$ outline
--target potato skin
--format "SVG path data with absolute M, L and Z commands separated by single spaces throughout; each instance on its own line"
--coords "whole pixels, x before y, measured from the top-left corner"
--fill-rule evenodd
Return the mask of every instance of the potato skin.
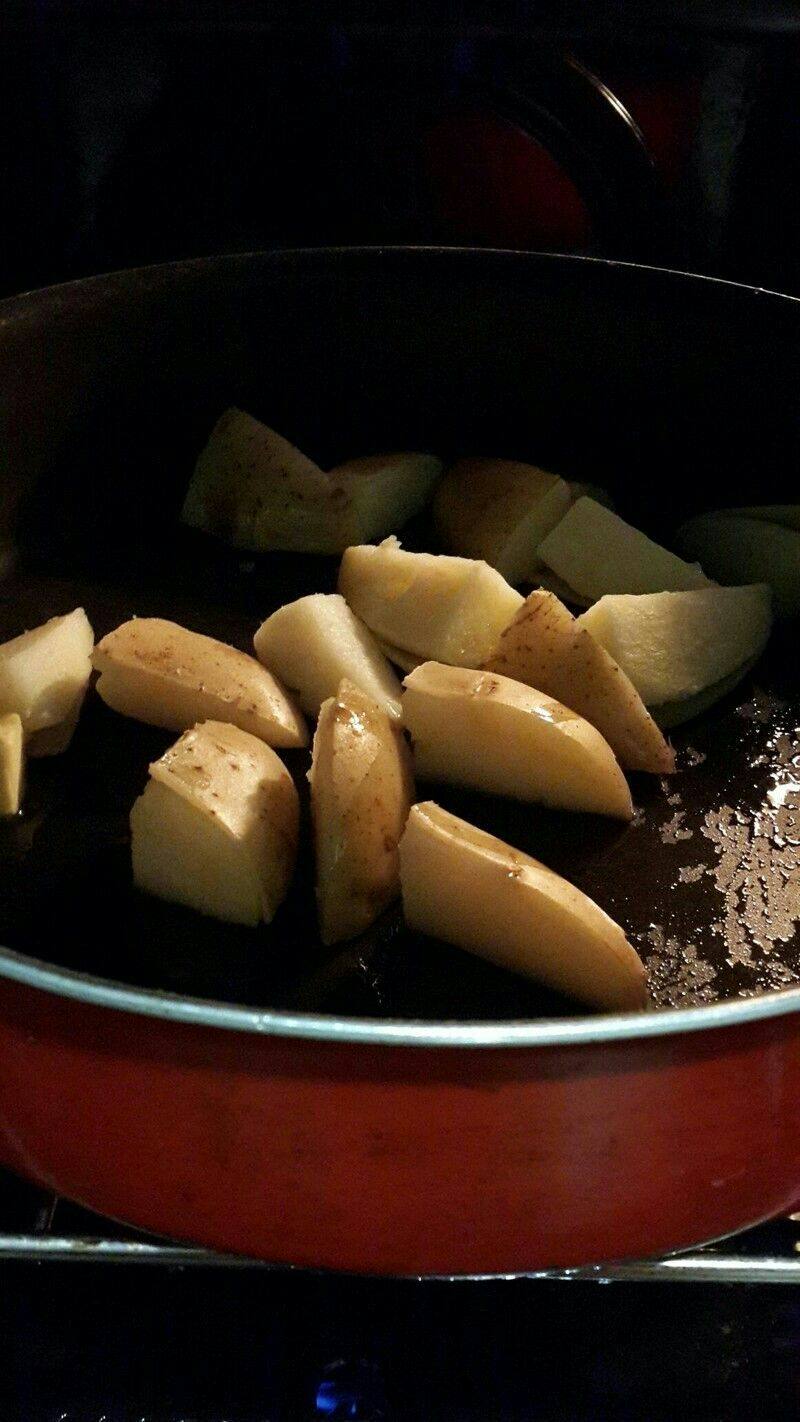
M 201 720 L 212 719 L 234 724 L 276 747 L 297 747 L 309 743 L 304 718 L 277 681 L 258 661 L 233 647 L 160 618 L 138 618 L 126 622 L 105 637 L 94 650 L 93 663 L 100 676 L 96 687 L 100 696 L 113 709 L 140 721 L 181 732 Z
M 413 781 L 408 746 L 387 715 L 352 685 L 343 680 L 337 695 L 323 703 L 314 741 L 312 769 L 309 773 L 317 871 L 317 898 L 321 937 L 327 945 L 353 937 L 366 929 L 399 893 L 398 845 L 413 797 Z
M 535 590 L 503 633 L 485 667 L 520 681 L 554 697 L 584 717 L 602 733 L 624 768 L 666 775 L 675 770 L 675 756 L 626 674 L 585 628 L 581 628 L 563 603 L 551 591 Z

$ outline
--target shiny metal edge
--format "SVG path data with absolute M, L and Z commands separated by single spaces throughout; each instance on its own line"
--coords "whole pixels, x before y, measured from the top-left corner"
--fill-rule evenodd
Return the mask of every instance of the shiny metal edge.
M 763 1019 L 800 1012 L 800 988 L 785 989 L 756 996 L 687 1008 L 587 1017 L 498 1022 L 456 1022 L 358 1018 L 255 1009 L 126 986 L 47 964 L 5 948 L 0 948 L 0 977 L 63 998 L 144 1017 L 223 1030 L 330 1042 L 412 1047 L 491 1048 L 525 1048 L 631 1040 L 732 1027 Z
M 508 264 L 545 266 L 559 264 L 572 268 L 627 269 L 690 281 L 698 285 L 738 290 L 748 295 L 776 298 L 782 303 L 800 304 L 800 297 L 786 292 L 697 271 L 577 253 L 527 251 L 498 247 L 447 246 L 433 243 L 403 244 L 387 243 L 296 247 L 274 250 L 254 248 L 240 251 L 182 258 L 162 263 L 151 263 L 129 268 L 120 268 L 10 295 L 0 300 L 0 331 L 8 322 L 17 320 L 34 301 L 46 296 L 60 301 L 65 295 L 90 296 L 104 288 L 113 291 L 122 279 L 136 278 L 142 280 L 156 273 L 168 272 L 176 278 L 201 268 L 232 269 L 243 262 L 260 259 L 272 265 L 286 264 L 298 257 L 326 260 L 332 256 L 352 260 L 418 255 L 428 260 L 467 260 L 478 265 L 499 259 Z
M 510 1274 L 435 1275 L 432 1280 L 467 1283 L 488 1280 L 558 1280 L 568 1282 L 610 1282 L 800 1284 L 800 1260 L 776 1256 L 752 1257 L 735 1253 L 706 1253 L 700 1252 L 658 1259 L 560 1269 L 547 1269 Z M 176 1268 L 204 1267 L 301 1272 L 282 1265 L 190 1246 L 97 1238 L 0 1234 L 0 1261 L 146 1265 Z

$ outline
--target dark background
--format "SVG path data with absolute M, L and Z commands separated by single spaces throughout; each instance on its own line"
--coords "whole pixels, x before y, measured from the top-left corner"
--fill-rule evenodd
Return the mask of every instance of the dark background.
M 369 242 L 442 241 L 589 251 L 704 271 L 800 292 L 800 34 L 792 5 L 659 5 L 411 4 L 199 4 L 6 2 L 0 50 L 2 221 L 0 228 L 0 290 L 5 293 L 100 270 L 189 255 L 266 246 Z M 576 77 L 575 60 L 612 91 L 605 97 L 589 77 Z M 615 100 L 626 106 L 641 135 L 620 113 Z
M 295 5 L 178 3 L 7 3 L 0 19 L 0 182 L 0 294 L 122 266 L 223 250 L 324 243 L 442 241 L 597 252 L 719 274 L 800 294 L 800 23 L 792 5 L 674 5 L 392 4 Z M 5 1264 L 0 1268 L 0 1414 L 4 1422 L 304 1422 L 308 1419 L 556 1419 L 789 1418 L 800 1407 L 800 1303 L 793 1289 L 541 1282 L 391 1283 L 246 1270 Z

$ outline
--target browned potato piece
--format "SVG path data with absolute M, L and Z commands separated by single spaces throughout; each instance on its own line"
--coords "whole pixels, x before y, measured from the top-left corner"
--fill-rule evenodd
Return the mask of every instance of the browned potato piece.
M 203 719 L 224 720 L 279 748 L 307 745 L 307 730 L 301 714 L 274 677 L 253 658 L 228 645 L 163 619 L 142 618 L 123 623 L 96 646 L 92 662 L 100 674 L 96 689 L 109 707 L 134 719 L 179 732 Z
M 343 679 L 337 695 L 323 703 L 314 740 L 312 769 L 309 773 L 317 868 L 317 898 L 321 937 L 326 944 L 354 937 L 368 927 L 399 892 L 399 864 L 397 847 L 414 793 L 408 748 L 386 713 L 354 686 Z
M 601 732 L 624 768 L 666 774 L 675 770 L 674 754 L 628 677 L 585 628 L 577 627 L 575 618 L 553 593 L 535 590 L 503 633 L 485 667 L 525 683 L 553 697 L 584 717 Z

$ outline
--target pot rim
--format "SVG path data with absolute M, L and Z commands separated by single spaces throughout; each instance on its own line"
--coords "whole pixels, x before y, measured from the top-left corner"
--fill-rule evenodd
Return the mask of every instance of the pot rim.
M 136 987 L 62 968 L 0 946 L 0 978 L 59 997 L 152 1019 L 259 1035 L 367 1045 L 468 1048 L 527 1048 L 580 1045 L 648 1038 L 732 1027 L 800 1011 L 800 986 L 716 1003 L 638 1013 L 491 1022 L 361 1018 L 253 1008 Z M 583 255 L 460 246 L 393 244 L 294 248 L 205 255 L 113 271 L 21 293 L 0 301 L 0 333 L 51 304 L 64 311 L 66 297 L 93 298 L 116 292 L 122 282 L 138 284 L 165 272 L 176 278 L 206 267 L 222 269 L 258 260 L 266 265 L 289 265 L 296 260 L 386 261 L 405 258 L 486 265 L 533 266 L 560 265 L 577 269 L 623 269 L 757 297 L 800 306 L 800 298 L 773 290 L 707 275 L 651 265 Z
M 53 965 L 7 948 L 0 948 L 0 978 L 62 998 L 133 1015 L 189 1025 L 268 1036 L 354 1044 L 413 1047 L 488 1048 L 527 1048 L 582 1045 L 660 1037 L 691 1032 L 743 1026 L 751 1022 L 800 1012 L 800 987 L 766 992 L 755 996 L 690 1007 L 588 1016 L 493 1022 L 364 1018 L 255 1008 L 131 986 Z

